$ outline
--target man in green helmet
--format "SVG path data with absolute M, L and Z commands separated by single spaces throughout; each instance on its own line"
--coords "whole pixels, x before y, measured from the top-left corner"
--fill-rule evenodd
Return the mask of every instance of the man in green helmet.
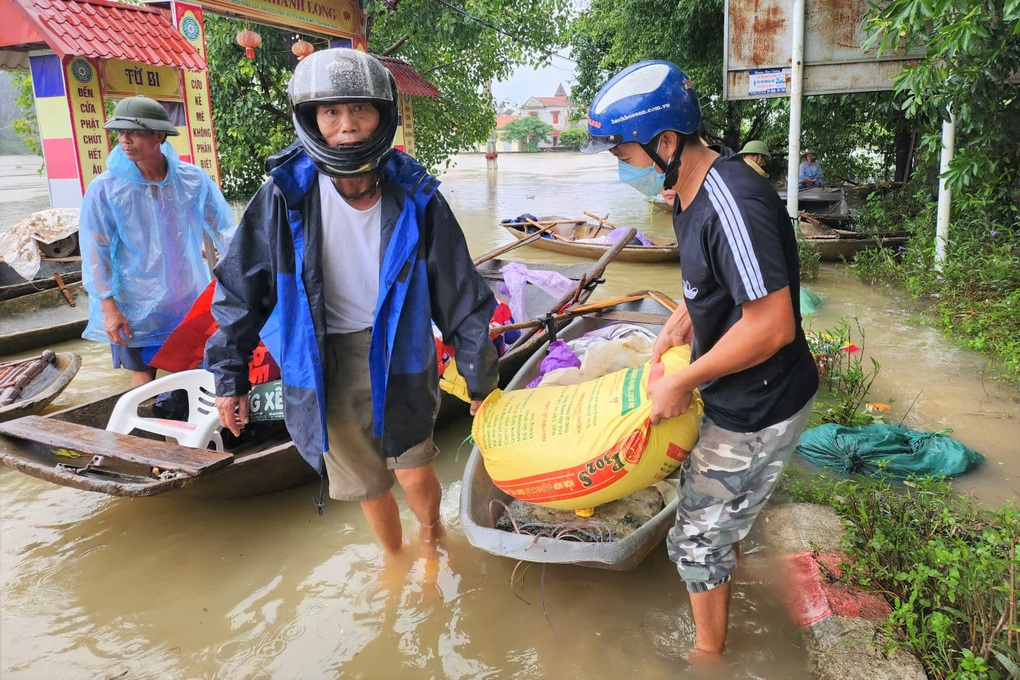
M 212 278 L 202 255 L 203 233 L 208 233 L 220 251 L 234 228 L 234 217 L 219 188 L 204 170 L 180 160 L 166 137 L 179 134 L 161 103 L 139 95 L 121 100 L 104 128 L 115 131 L 118 143 L 107 160 L 107 171 L 91 182 L 84 196 L 79 228 L 84 286 L 89 295 L 89 323 L 82 337 L 111 344 L 114 368 L 130 369 L 132 388 L 153 380 L 156 370 L 148 363 Z
M 737 154 L 757 173 L 764 178 L 768 178 L 767 174 L 763 169 L 767 161 L 771 159 L 771 154 L 766 144 L 759 140 L 749 140 Z

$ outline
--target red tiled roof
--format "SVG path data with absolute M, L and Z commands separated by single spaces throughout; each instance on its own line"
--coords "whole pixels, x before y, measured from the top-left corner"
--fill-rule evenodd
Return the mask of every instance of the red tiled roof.
M 515 115 L 496 115 L 496 130 L 502 130 L 507 123 L 520 117 Z
M 567 107 L 570 105 L 569 98 L 565 96 L 555 97 L 532 97 L 531 99 L 537 100 L 544 107 Z M 535 107 L 526 107 L 530 109 Z
M 402 60 L 389 57 L 376 56 L 393 75 L 396 82 L 398 92 L 402 94 L 434 98 L 440 98 L 440 92 L 434 85 L 426 80 L 409 64 Z
M 193 70 L 207 70 L 205 62 L 194 47 L 173 26 L 166 11 L 148 7 L 101 0 L 10 0 L 18 12 L 60 57 L 79 55 L 93 58 L 133 60 L 156 66 L 178 66 Z

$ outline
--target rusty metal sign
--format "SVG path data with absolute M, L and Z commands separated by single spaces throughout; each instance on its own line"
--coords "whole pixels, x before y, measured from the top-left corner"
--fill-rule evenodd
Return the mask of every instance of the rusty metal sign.
M 879 59 L 874 49 L 863 52 L 861 46 L 866 37 L 862 23 L 868 10 L 868 0 L 806 0 L 804 30 L 804 95 L 815 95 L 892 90 L 892 78 L 907 63 L 918 58 L 922 54 L 886 53 Z M 789 96 L 792 45 L 793 3 L 788 0 L 725 0 L 724 98 L 732 100 Z

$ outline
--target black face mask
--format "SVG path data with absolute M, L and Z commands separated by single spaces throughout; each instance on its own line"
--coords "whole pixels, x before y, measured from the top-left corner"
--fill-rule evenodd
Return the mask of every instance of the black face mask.
M 677 182 L 680 165 L 680 149 L 677 150 L 677 155 L 668 162 L 665 162 L 658 154 L 656 148 L 662 133 L 658 133 L 650 142 L 641 145 L 642 147 L 657 166 L 663 169 L 665 175 L 664 188 L 668 189 L 672 189 Z

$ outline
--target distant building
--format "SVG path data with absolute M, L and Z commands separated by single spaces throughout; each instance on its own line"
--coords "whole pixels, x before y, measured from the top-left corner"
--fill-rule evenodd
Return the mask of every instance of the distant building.
M 495 134 L 497 153 L 523 151 L 524 145 L 522 141 L 510 142 L 502 139 L 502 132 L 508 122 L 523 116 L 534 116 L 553 126 L 553 131 L 550 136 L 551 141 L 539 143 L 539 148 L 547 149 L 559 147 L 558 137 L 561 131 L 570 127 L 578 127 L 581 123 L 570 123 L 570 116 L 572 104 L 562 84 L 560 84 L 553 97 L 531 97 L 518 109 L 506 108 L 497 110 Z M 486 143 L 474 145 L 473 150 L 485 153 Z
M 558 137 L 562 130 L 578 126 L 570 121 L 570 116 L 572 104 L 562 84 L 560 84 L 553 97 L 541 97 L 535 96 L 528 99 L 520 108 L 520 114 L 534 116 L 554 127 L 551 136 L 551 142 L 544 142 L 539 144 L 539 148 L 553 148 L 559 145 Z

